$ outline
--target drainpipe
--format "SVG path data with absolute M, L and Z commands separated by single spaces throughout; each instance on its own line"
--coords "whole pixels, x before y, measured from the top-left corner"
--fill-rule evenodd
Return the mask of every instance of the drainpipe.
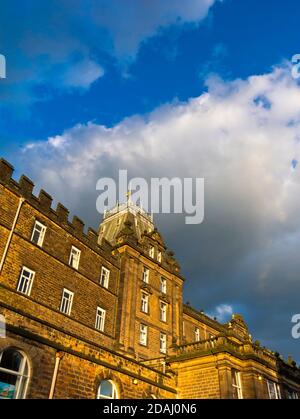
M 18 219 L 21 209 L 23 202 L 24 204 L 25 198 L 21 197 L 20 196 L 18 206 L 13 223 L 4 251 L 4 252 L 1 259 L 0 266 L 0 274 L 1 272 L 3 267 L 9 248 L 14 232 Z
M 49 399 L 53 399 L 57 377 L 58 373 L 59 367 L 60 362 L 64 355 L 63 353 L 58 351 L 57 353 L 56 351 L 56 357 L 54 370 L 52 380 L 49 396 Z

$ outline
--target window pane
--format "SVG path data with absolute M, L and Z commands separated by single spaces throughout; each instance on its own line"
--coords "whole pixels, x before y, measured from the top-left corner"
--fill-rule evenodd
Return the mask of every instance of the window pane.
M 162 293 L 166 293 L 166 291 L 167 285 L 166 280 L 165 278 L 161 278 L 161 291 Z
M 108 381 L 103 381 L 100 386 L 100 394 L 111 398 L 113 394 L 113 388 L 112 384 Z
M 236 386 L 238 385 L 237 380 L 237 375 L 235 371 L 233 371 L 232 374 L 232 383 L 235 387 Z
M 0 365 L 0 367 L 14 371 L 18 372 L 19 371 L 21 362 L 23 357 L 20 353 L 12 349 L 7 349 L 2 355 Z
M 40 234 L 36 229 L 33 234 L 32 241 L 33 243 L 37 244 L 39 240 Z
M 46 229 L 46 227 L 37 221 L 36 220 L 34 227 L 31 240 L 34 243 L 40 246 L 42 246 L 44 236 Z
M 272 399 L 279 399 L 280 397 L 279 388 L 276 383 L 275 383 L 271 381 L 267 381 L 267 383 L 269 394 L 269 398 Z
M 7 349 L 0 355 L 1 359 L 0 366 L 0 399 L 5 399 L 24 398 L 27 384 L 28 380 L 28 363 L 26 359 L 22 354 L 15 350 L 11 349 Z
M 140 326 L 140 343 L 145 346 L 147 345 L 147 326 L 142 324 Z
M 97 394 L 98 399 L 117 399 L 117 392 L 114 383 L 108 380 L 105 380 L 101 382 L 98 390 L 98 396 Z
M 61 302 L 60 311 L 64 313 L 65 314 L 70 315 L 71 310 L 72 306 L 73 297 L 73 293 L 65 289 L 64 289 L 62 294 L 62 298 Z
M 30 295 L 30 293 L 34 276 L 34 272 L 33 272 L 28 269 L 24 267 L 23 268 L 20 277 L 17 287 L 17 290 L 22 293 L 28 295 Z
M 241 399 L 243 398 L 242 393 L 241 381 L 240 376 L 240 372 L 236 371 L 237 370 L 232 370 L 231 372 L 232 380 L 232 384 L 233 398 L 236 399 Z
M 143 281 L 146 283 L 150 282 L 149 281 L 149 269 L 145 268 L 144 267 L 143 274 Z
M 80 255 L 81 254 L 80 250 L 74 247 L 72 247 L 70 255 L 70 259 L 69 263 L 73 268 L 78 269 L 79 265 Z
M 96 323 L 95 325 L 96 329 L 101 330 L 99 331 L 104 331 L 105 319 L 106 311 L 100 308 L 97 309 L 96 319 Z
M 15 398 L 16 388 L 17 377 L 13 375 L 6 373 L 0 371 L 0 399 L 11 399 Z
M 109 280 L 110 271 L 104 267 L 103 266 L 101 270 L 100 281 L 100 285 L 106 288 L 108 288 Z

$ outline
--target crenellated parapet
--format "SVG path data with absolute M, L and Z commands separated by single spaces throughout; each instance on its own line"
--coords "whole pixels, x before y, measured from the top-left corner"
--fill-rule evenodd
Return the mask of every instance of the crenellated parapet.
M 85 224 L 78 216 L 74 215 L 71 222 L 69 218 L 70 211 L 63 204 L 59 202 L 54 210 L 52 207 L 53 197 L 42 188 L 37 195 L 33 194 L 35 183 L 25 175 L 21 175 L 19 181 L 16 181 L 13 177 L 14 168 L 9 162 L 2 158 L 0 160 L 0 184 L 8 188 L 19 196 L 23 198 L 38 211 L 48 217 L 71 235 L 75 237 L 88 247 L 115 264 L 117 261 L 117 256 L 112 253 L 113 247 L 107 242 L 103 246 L 98 243 L 98 235 L 96 231 L 91 228 L 87 228 L 87 233 L 85 233 Z

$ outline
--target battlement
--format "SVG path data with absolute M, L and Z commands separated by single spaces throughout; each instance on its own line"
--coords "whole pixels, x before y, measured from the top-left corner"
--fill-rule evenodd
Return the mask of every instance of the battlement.
M 41 189 L 37 195 L 33 194 L 35 183 L 24 174 L 20 176 L 19 182 L 13 179 L 14 168 L 9 162 L 2 158 L 0 160 L 0 183 L 14 192 L 18 195 L 22 197 L 36 209 L 58 224 L 62 228 L 92 249 L 109 260 L 113 263 L 116 263 L 116 257 L 112 253 L 113 247 L 105 243 L 105 247 L 98 243 L 98 233 L 92 228 L 90 226 L 85 234 L 85 224 L 78 216 L 74 215 L 71 222 L 69 218 L 70 211 L 63 204 L 59 202 L 54 210 L 52 207 L 53 199 L 51 195 L 47 193 L 44 189 Z

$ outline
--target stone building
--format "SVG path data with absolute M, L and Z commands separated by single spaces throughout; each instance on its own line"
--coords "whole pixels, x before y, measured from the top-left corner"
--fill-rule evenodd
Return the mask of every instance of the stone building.
M 91 229 L 85 232 L 83 223 L 76 215 L 70 223 L 67 209 L 60 203 L 53 210 L 51 197 L 42 189 L 37 197 L 33 195 L 33 182 L 23 175 L 17 183 L 12 177 L 13 167 L 2 158 L 0 165 L 0 398 L 139 398 L 162 398 L 298 398 L 300 391 L 300 371 L 292 360 L 284 361 L 282 357 L 252 341 L 246 323 L 240 315 L 234 315 L 230 323 L 222 324 L 182 302 L 184 278 L 180 275 L 180 266 L 155 227 L 151 216 L 130 202 L 118 206 L 105 214 L 98 233 Z

